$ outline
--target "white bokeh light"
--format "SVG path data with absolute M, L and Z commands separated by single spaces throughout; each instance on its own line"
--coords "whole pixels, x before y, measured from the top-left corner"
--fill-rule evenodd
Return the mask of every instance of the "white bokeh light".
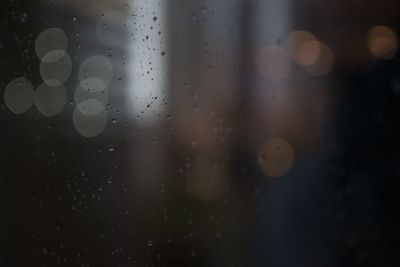
M 84 101 L 77 106 L 74 111 L 73 116 L 73 123 L 75 128 L 79 134 L 85 137 L 90 138 L 96 137 L 102 133 L 106 127 L 107 123 L 107 114 L 104 105 L 100 102 L 94 99 L 91 99 Z
M 35 50 L 37 55 L 40 60 L 46 63 L 49 63 L 48 60 L 51 60 L 55 61 L 61 58 L 66 50 L 68 45 L 68 40 L 65 33 L 62 29 L 58 28 L 51 28 L 45 30 L 41 33 L 40 33 L 35 42 Z M 44 58 L 47 54 L 53 51 L 59 51 L 59 53 L 54 54 L 50 57 Z
M 28 79 L 21 77 L 13 80 L 8 84 L 4 92 L 4 100 L 6 105 L 13 113 L 17 114 L 21 114 L 25 112 L 30 109 L 33 104 L 34 100 L 34 91 L 32 83 Z
M 52 60 L 42 61 L 40 65 L 40 74 L 43 80 L 47 85 L 52 86 L 57 86 L 61 85 L 66 81 L 67 81 L 71 74 L 72 70 L 72 64 L 70 56 L 65 52 L 61 57 L 54 61 L 54 56 L 58 50 L 57 51 L 53 51 L 44 56 L 45 59 L 51 58 Z
M 107 86 L 111 82 L 114 72 L 114 68 L 112 64 L 108 58 L 100 55 L 95 55 L 97 56 L 92 56 L 84 60 L 80 66 L 79 71 L 79 81 L 81 82 L 86 81 L 90 78 L 95 78 L 99 79 L 98 76 Z
M 63 85 L 57 86 L 49 86 L 45 83 L 42 83 L 37 89 L 35 93 L 35 105 L 38 110 L 42 114 L 47 117 L 51 117 L 56 115 L 63 111 L 64 108 L 67 101 L 66 89 Z

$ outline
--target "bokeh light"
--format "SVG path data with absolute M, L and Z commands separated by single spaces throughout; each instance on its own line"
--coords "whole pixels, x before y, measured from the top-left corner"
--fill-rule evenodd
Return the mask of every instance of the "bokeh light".
M 100 102 L 95 99 L 92 99 L 81 102 L 75 109 L 73 115 L 73 123 L 75 127 L 79 134 L 85 137 L 90 138 L 97 136 L 103 132 L 106 126 L 107 122 L 107 114 L 104 105 Z
M 30 109 L 33 104 L 34 100 L 34 91 L 32 83 L 28 79 L 21 77 L 13 80 L 8 84 L 4 92 L 4 100 L 6 105 L 13 113 L 17 114 L 21 114 L 25 112 Z
M 396 33 L 391 29 L 387 27 L 383 26 L 374 26 L 370 31 L 368 37 L 368 47 L 370 52 L 375 58 L 382 59 L 391 59 L 397 53 L 398 47 L 398 42 Z
M 96 99 L 88 99 L 83 101 L 77 105 L 77 109 L 83 114 L 87 116 L 94 116 L 99 114 L 105 111 L 104 105 L 99 101 Z
M 58 28 L 50 28 L 40 33 L 35 42 L 35 50 L 37 55 L 40 60 L 46 63 L 50 63 L 49 59 L 55 61 L 61 58 L 66 50 L 68 45 L 68 41 L 67 37 L 65 33 L 62 29 Z M 60 51 L 58 53 L 54 53 L 51 57 L 44 57 L 53 51 Z
M 277 138 L 272 138 L 267 140 L 260 150 L 259 155 L 259 164 L 262 171 L 267 177 L 279 177 L 284 175 L 289 172 L 292 167 L 294 160 L 294 152 L 291 146 L 288 142 L 283 139 Z
M 71 74 L 72 70 L 72 64 L 70 56 L 65 52 L 62 57 L 55 61 L 53 60 L 58 57 L 54 55 L 59 55 L 59 50 L 56 51 L 53 51 L 44 56 L 45 60 L 41 62 L 40 67 L 40 73 L 43 80 L 47 85 L 52 86 L 57 86 L 61 85 L 66 81 L 67 81 Z M 52 60 L 46 60 L 50 58 Z
M 35 93 L 35 105 L 39 112 L 45 116 L 48 117 L 54 116 L 58 114 L 63 111 L 67 100 L 66 91 L 65 87 L 61 85 L 57 86 L 50 86 L 43 82 L 37 89 Z
M 87 81 L 88 79 L 79 84 L 76 89 L 74 93 L 74 101 L 76 105 L 78 105 L 84 101 L 90 99 L 95 99 L 105 105 L 108 103 L 109 98 L 109 94 L 108 89 L 104 84 L 102 81 L 98 80 L 98 82 L 91 83 L 93 82 L 90 81 L 97 81 L 95 80 Z
M 81 82 L 86 80 L 86 82 L 88 78 L 100 78 L 104 83 L 108 85 L 112 80 L 113 74 L 114 69 L 112 64 L 109 59 L 108 60 L 105 56 L 98 55 L 92 56 L 84 60 L 80 66 L 79 71 L 79 81 Z M 84 85 L 85 87 L 85 82 Z
M 285 46 L 292 60 L 297 63 L 301 65 L 306 66 L 314 64 L 318 60 L 320 53 L 320 49 L 319 42 L 317 42 L 317 38 L 311 33 L 306 31 L 292 31 L 288 36 L 285 42 Z
M 107 85 L 101 78 L 97 77 L 90 77 L 92 78 L 88 78 L 80 82 L 80 86 L 86 91 L 90 93 L 95 93 L 102 92 L 106 90 Z
M 309 73 L 316 76 L 324 76 L 326 75 L 332 70 L 334 62 L 334 56 L 332 51 L 330 47 L 325 44 L 321 42 L 315 41 L 315 46 L 319 46 L 319 55 L 315 63 L 311 65 L 305 66 L 306 71 Z

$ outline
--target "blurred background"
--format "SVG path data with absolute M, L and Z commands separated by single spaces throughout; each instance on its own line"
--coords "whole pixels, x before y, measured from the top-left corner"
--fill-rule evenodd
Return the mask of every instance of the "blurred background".
M 173 0 L 5 0 L 0 5 L 0 224 L 0 266 L 261 266 L 284 267 L 399 266 L 400 239 L 398 197 L 400 190 L 400 67 L 399 49 L 400 3 L 396 0 L 375 1 L 371 0 Z

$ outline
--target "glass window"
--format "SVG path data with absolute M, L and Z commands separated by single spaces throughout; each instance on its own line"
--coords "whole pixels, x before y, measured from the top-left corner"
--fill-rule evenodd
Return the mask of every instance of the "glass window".
M 400 236 L 397 197 L 400 187 L 400 131 L 399 122 L 400 94 L 399 47 L 400 3 L 396 0 L 377 1 L 254 0 L 36 0 L 5 0 L 0 5 L 0 231 L 0 266 L 263 266 L 280 267 L 399 266 L 398 243 Z

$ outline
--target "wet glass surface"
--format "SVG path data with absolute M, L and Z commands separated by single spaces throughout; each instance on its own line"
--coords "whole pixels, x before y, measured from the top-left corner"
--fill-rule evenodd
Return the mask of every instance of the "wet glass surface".
M 86 0 L 5 0 L 0 6 L 0 249 L 0 266 L 264 266 L 281 267 L 398 266 L 399 222 L 397 195 L 400 189 L 400 138 L 399 117 L 400 99 L 399 44 L 400 3 L 394 0 L 379 1 L 245 0 Z

